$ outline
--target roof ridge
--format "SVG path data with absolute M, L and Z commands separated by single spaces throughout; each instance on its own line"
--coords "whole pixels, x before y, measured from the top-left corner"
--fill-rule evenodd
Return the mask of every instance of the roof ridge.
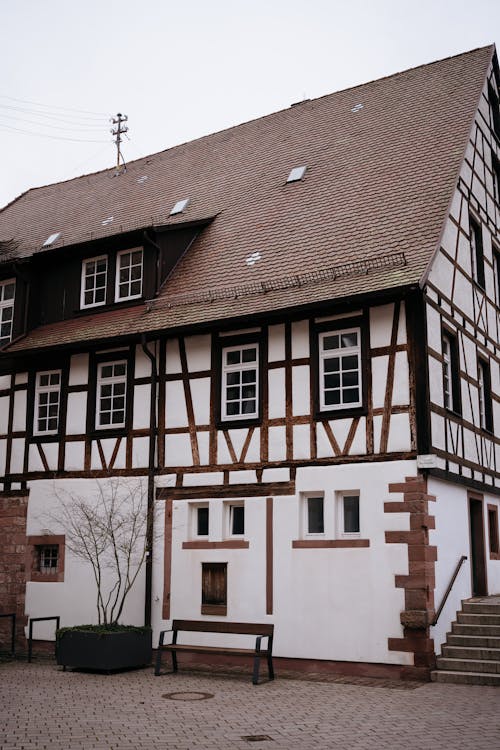
M 413 71 L 437 65 L 449 60 L 470 55 L 488 49 L 495 50 L 495 43 L 487 45 L 453 55 L 449 55 L 440 59 L 405 69 L 394 73 L 341 89 L 310 99 L 304 100 L 304 105 L 320 101 L 336 95 L 362 88 L 366 86 L 401 76 Z M 257 123 L 264 120 L 289 111 L 293 105 L 230 126 L 168 147 L 132 160 L 125 166 L 130 167 L 144 161 L 175 150 L 237 129 L 253 123 Z M 103 169 L 92 172 L 86 173 L 70 178 L 30 188 L 22 193 L 0 209 L 0 213 L 27 194 L 33 192 L 91 177 L 113 171 L 117 168 L 114 166 Z M 303 102 L 296 102 L 300 105 Z

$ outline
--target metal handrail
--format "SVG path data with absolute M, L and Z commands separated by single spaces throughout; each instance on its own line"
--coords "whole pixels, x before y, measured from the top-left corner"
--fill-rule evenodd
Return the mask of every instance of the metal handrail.
M 56 620 L 56 632 L 60 626 L 60 616 L 51 616 L 49 617 L 42 617 L 30 618 L 29 623 L 28 649 L 28 662 L 32 662 L 32 652 L 33 630 L 33 625 L 35 622 Z
M 441 602 L 436 612 L 434 619 L 431 624 L 432 626 L 436 625 L 441 613 L 443 609 L 457 577 L 461 567 L 464 561 L 468 559 L 466 555 L 462 555 L 457 564 L 449 584 Z

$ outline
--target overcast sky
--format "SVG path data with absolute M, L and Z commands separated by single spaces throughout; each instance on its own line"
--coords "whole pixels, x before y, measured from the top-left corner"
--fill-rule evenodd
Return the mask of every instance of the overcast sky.
M 500 0 L 235 0 L 0 0 L 0 207 L 31 187 L 51 183 L 112 166 L 116 157 L 108 118 L 118 112 L 127 114 L 130 140 L 124 139 L 123 152 L 127 161 L 286 107 L 305 98 L 312 98 L 500 40 Z

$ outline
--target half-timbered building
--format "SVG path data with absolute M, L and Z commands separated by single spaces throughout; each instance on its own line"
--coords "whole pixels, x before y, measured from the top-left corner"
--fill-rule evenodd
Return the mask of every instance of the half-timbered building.
M 499 507 L 500 489 L 500 148 L 499 71 L 494 47 L 486 47 L 311 101 L 133 162 L 118 172 L 112 169 L 29 191 L 0 211 L 0 394 L 1 556 L 6 584 L 0 607 L 26 617 L 59 615 L 64 626 L 93 619 L 94 591 L 90 573 L 65 548 L 64 528 L 48 528 L 43 514 L 54 510 L 57 490 L 85 494 L 97 479 L 142 477 L 158 510 L 154 540 L 144 575 L 134 588 L 124 619 L 132 623 L 152 622 L 156 637 L 172 617 L 275 623 L 275 655 L 299 664 L 426 678 L 462 599 L 500 591 Z

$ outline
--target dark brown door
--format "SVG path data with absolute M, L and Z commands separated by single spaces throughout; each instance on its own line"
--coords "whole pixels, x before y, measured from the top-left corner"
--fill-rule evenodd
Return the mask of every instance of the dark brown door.
M 484 535 L 483 510 L 483 504 L 481 500 L 469 498 L 470 530 L 471 563 L 472 581 L 472 590 L 473 596 L 478 596 L 487 595 L 486 565 L 485 558 Z

